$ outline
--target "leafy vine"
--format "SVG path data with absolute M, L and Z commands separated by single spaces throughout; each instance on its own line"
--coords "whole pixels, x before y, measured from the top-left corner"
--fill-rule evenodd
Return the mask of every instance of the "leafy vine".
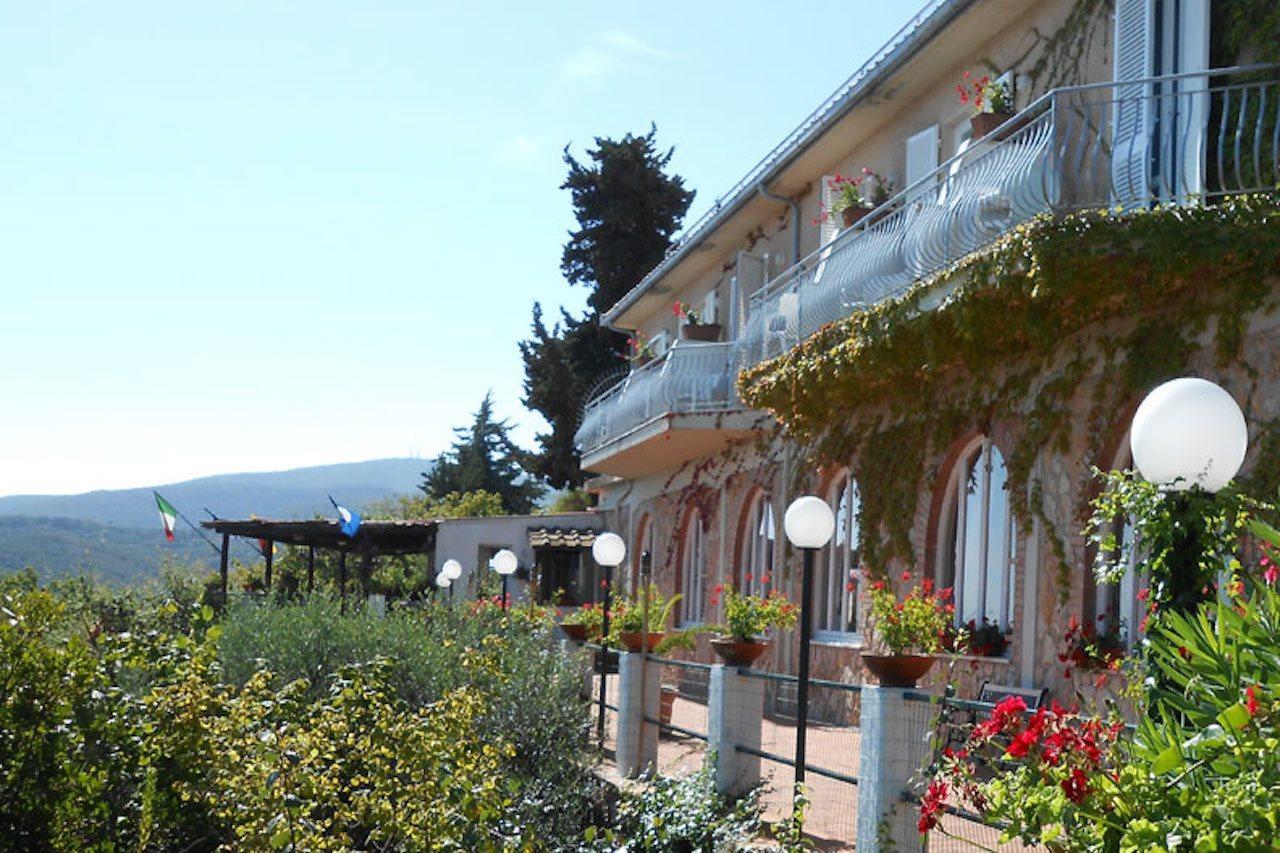
M 1159 380 L 1187 371 L 1201 353 L 1218 369 L 1237 366 L 1256 385 L 1260 374 L 1246 359 L 1244 324 L 1255 311 L 1274 311 L 1280 265 L 1280 194 L 1233 197 L 1211 206 L 1170 207 L 1138 212 L 1088 211 L 1057 218 L 1045 215 L 1014 229 L 991 246 L 930 279 L 919 281 L 900 297 L 877 304 L 826 327 L 783 356 L 748 369 L 739 375 L 739 391 L 747 404 L 773 413 L 816 465 L 854 462 L 862 498 L 859 521 L 868 565 L 882 570 L 887 559 L 915 560 L 910 534 L 922 488 L 938 476 L 936 460 L 962 433 L 1000 422 L 1016 425 L 1007 456 L 1011 505 L 1020 523 L 1040 519 L 1060 565 L 1060 590 L 1065 593 L 1070 571 L 1065 540 L 1076 532 L 1069 524 L 1085 517 L 1087 487 L 1081 482 L 1075 519 L 1045 511 L 1045 489 L 1035 463 L 1050 456 L 1069 457 L 1077 440 L 1086 458 L 1094 459 L 1132 402 Z M 1279 441 L 1261 441 L 1253 474 L 1270 493 L 1280 482 Z M 1082 421 L 1078 414 L 1081 399 L 1089 408 Z

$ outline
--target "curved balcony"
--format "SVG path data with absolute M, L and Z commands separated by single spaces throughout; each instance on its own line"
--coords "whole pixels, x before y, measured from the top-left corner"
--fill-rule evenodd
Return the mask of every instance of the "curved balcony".
M 753 295 L 746 324 L 736 343 L 735 360 L 739 369 L 782 354 L 825 325 L 906 291 L 913 283 L 937 273 L 1038 214 L 1096 207 L 1138 208 L 1163 203 L 1182 203 L 1274 187 L 1280 179 L 1280 88 L 1274 68 L 1265 69 L 1261 82 L 1256 67 L 1076 87 L 1051 91 L 986 138 L 967 147 Z M 1243 71 L 1255 72 L 1246 82 L 1227 82 Z
M 586 404 L 575 441 L 581 453 L 583 469 L 620 476 L 635 476 L 661 470 L 722 447 L 737 437 L 749 434 L 757 417 L 745 412 L 736 394 L 732 343 L 699 343 L 680 340 L 661 357 L 637 369 Z

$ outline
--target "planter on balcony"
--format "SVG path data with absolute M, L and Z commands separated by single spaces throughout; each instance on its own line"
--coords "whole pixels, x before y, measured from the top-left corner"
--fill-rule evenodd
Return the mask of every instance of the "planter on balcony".
M 871 212 L 872 208 L 862 207 L 848 207 L 841 210 L 841 215 L 844 227 L 851 227 Z
M 976 141 L 985 138 L 1012 117 L 1012 113 L 1002 112 L 984 113 L 976 113 L 971 118 L 972 139 Z M 992 138 L 994 142 L 1007 136 L 1011 131 L 1006 131 Z
M 682 328 L 682 337 L 687 340 L 706 342 L 718 342 L 721 334 L 721 324 L 686 323 Z
M 560 627 L 569 639 L 576 642 L 581 643 L 586 641 L 588 634 L 588 628 L 586 625 L 574 624 L 565 624 L 561 623 Z
M 731 637 L 717 636 L 710 640 L 711 645 L 718 655 L 728 664 L 738 666 L 749 666 L 769 648 L 769 642 L 762 640 L 739 641 Z
M 879 679 L 880 685 L 884 687 L 907 688 L 915 687 L 917 681 L 933 666 L 935 658 L 931 656 L 919 655 L 886 655 L 862 654 L 862 660 L 867 669 Z

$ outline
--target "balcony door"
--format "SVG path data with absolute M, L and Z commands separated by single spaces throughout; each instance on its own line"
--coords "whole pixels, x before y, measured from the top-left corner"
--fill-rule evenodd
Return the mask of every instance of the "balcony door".
M 1111 173 L 1113 202 L 1126 208 L 1143 207 L 1155 201 L 1185 201 L 1204 191 L 1208 112 L 1207 77 L 1194 73 L 1209 69 L 1209 0 L 1115 0 L 1115 51 Z M 1153 82 L 1150 78 L 1184 74 L 1193 75 L 1173 80 Z

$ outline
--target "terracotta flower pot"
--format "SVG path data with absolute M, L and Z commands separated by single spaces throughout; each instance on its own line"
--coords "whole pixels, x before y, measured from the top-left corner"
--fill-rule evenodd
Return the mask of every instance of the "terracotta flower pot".
M 769 648 L 769 642 L 756 640 L 748 641 L 739 641 L 731 637 L 717 636 L 710 640 L 711 645 L 718 655 L 728 664 L 739 666 L 749 666 Z
M 988 113 L 984 112 L 975 114 L 971 118 L 972 139 L 976 141 L 986 137 L 1012 117 L 1012 113 L 1002 112 Z M 1008 134 L 1002 134 L 998 139 Z
M 844 227 L 851 227 L 871 212 L 871 208 L 861 207 L 848 207 L 841 210 L 841 215 Z
M 673 685 L 662 684 L 660 690 L 660 707 L 659 719 L 662 724 L 667 725 L 671 724 L 674 704 L 679 692 L 679 688 Z
M 628 652 L 637 652 L 641 651 L 652 652 L 665 636 L 665 632 L 652 632 L 645 634 L 638 632 L 619 632 L 619 641 Z
M 706 342 L 719 342 L 722 328 L 720 324 L 695 323 L 687 323 L 681 327 L 682 337 L 687 340 Z
M 588 634 L 588 629 L 587 625 L 569 624 L 560 623 L 560 627 L 569 639 L 576 642 L 581 643 L 586 641 Z
M 863 654 L 862 660 L 867 669 L 878 678 L 880 685 L 885 687 L 906 688 L 914 687 L 917 681 L 934 665 L 935 657 L 920 655 L 885 655 Z

